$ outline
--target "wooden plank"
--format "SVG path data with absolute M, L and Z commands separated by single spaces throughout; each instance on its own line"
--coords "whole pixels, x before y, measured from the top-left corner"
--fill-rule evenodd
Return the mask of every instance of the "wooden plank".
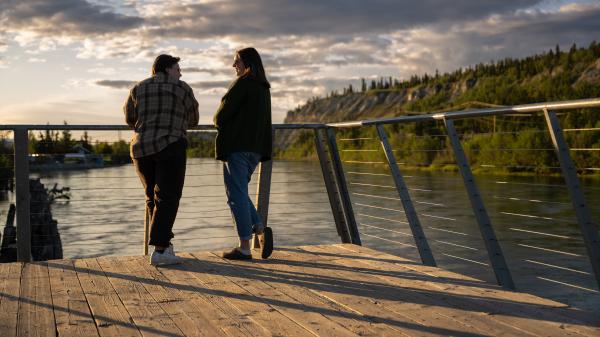
M 347 329 L 343 326 L 331 320 L 322 313 L 327 311 L 326 307 L 322 305 L 310 305 L 307 303 L 298 301 L 287 292 L 278 290 L 276 286 L 274 287 L 264 281 L 277 278 L 276 285 L 285 283 L 285 280 L 272 273 L 267 274 L 262 270 L 242 261 L 236 261 L 226 260 L 216 255 L 211 255 L 208 260 L 210 262 L 231 264 L 231 267 L 225 275 L 229 281 L 235 283 L 249 292 L 256 295 L 264 303 L 271 306 L 284 315 L 315 335 L 357 337 L 359 335 Z
M 8 301 L 9 299 L 10 298 L 5 295 L 5 290 L 6 288 L 10 283 L 9 279 L 10 275 L 10 269 L 12 264 L 10 263 L 0 263 L 0 307 L 2 302 L 5 297 L 6 297 Z
M 156 301 L 171 318 L 186 336 L 236 336 L 241 335 L 237 331 L 231 334 L 227 334 L 221 327 L 221 323 L 231 321 L 217 308 L 207 301 L 199 301 L 179 290 L 182 286 L 167 279 L 157 268 L 150 265 L 145 258 L 134 257 L 130 259 L 121 261 L 130 267 L 131 271 L 141 276 L 145 277 L 148 281 L 143 283 L 144 286 Z
M 521 330 L 540 335 L 589 335 L 600 334 L 600 329 L 588 326 L 575 318 L 575 316 L 584 312 L 574 310 L 566 317 L 567 309 L 554 304 L 558 302 L 538 298 L 533 295 L 507 291 L 494 287 L 490 288 L 488 284 L 481 287 L 473 285 L 453 284 L 442 277 L 437 277 L 436 273 L 447 274 L 448 272 L 440 269 L 425 266 L 405 265 L 400 258 L 400 264 L 389 262 L 397 258 L 392 255 L 379 253 L 378 256 L 386 258 L 379 263 L 372 260 L 361 260 L 361 262 L 369 265 L 379 270 L 394 271 L 418 270 L 425 269 L 427 274 L 436 277 L 429 281 L 423 281 L 417 280 L 412 283 L 412 288 L 420 290 L 435 288 L 447 294 L 445 300 L 450 301 L 453 306 L 467 310 L 478 310 L 489 315 L 490 319 L 494 320 Z M 350 252 L 356 248 L 336 245 L 340 249 Z M 362 248 L 359 256 L 369 256 L 366 249 Z
M 393 315 L 378 303 L 374 303 L 369 297 L 356 294 L 356 290 L 360 289 L 360 285 L 354 282 L 352 278 L 347 279 L 338 277 L 333 270 L 328 269 L 327 261 L 332 261 L 338 258 L 331 256 L 319 256 L 315 254 L 307 258 L 306 254 L 298 248 L 277 249 L 277 256 L 283 260 L 282 265 L 293 264 L 297 272 L 304 275 L 306 279 L 313 280 L 311 284 L 305 285 L 314 293 L 354 312 L 358 317 L 362 317 L 365 321 L 370 322 L 377 328 L 394 329 L 393 335 L 437 335 L 429 331 L 425 331 L 426 327 L 420 323 L 404 315 Z
M 259 263 L 254 263 L 250 265 L 244 261 L 226 261 L 232 264 L 245 266 L 247 268 L 255 268 L 254 273 L 265 284 L 278 291 L 284 294 L 292 299 L 309 307 L 312 312 L 317 313 L 355 333 L 355 334 L 366 337 L 373 336 L 398 336 L 398 331 L 390 328 L 384 324 L 371 321 L 366 317 L 335 302 L 318 295 L 307 286 L 307 282 L 311 283 L 315 281 L 303 275 L 292 265 L 283 260 L 278 259 L 281 255 L 275 252 L 272 257 Z
M 101 336 L 141 336 L 140 332 L 133 322 L 133 320 L 96 260 L 95 259 L 74 260 L 74 265 L 82 288 L 89 306 L 94 318 L 98 331 Z
M 507 336 L 528 334 L 524 331 L 516 329 L 492 320 L 478 313 L 472 311 L 462 310 L 454 307 L 444 300 L 445 294 L 441 293 L 436 290 L 430 291 L 420 291 L 414 290 L 412 285 L 415 280 L 415 276 L 422 279 L 422 276 L 409 273 L 400 273 L 387 270 L 379 272 L 368 265 L 361 262 L 359 257 L 352 258 L 341 258 L 332 262 L 354 270 L 361 275 L 354 280 L 378 284 L 386 288 L 386 296 L 390 299 L 404 303 L 408 302 L 413 304 L 414 308 L 406 308 L 406 304 L 399 305 L 395 303 L 390 304 L 390 309 L 397 312 L 407 310 L 410 314 L 421 318 L 424 324 L 436 326 L 440 324 L 445 327 L 474 334 L 489 335 L 493 330 L 495 336 Z M 338 253 L 329 246 L 307 246 L 302 248 L 312 253 Z M 437 317 L 445 318 L 441 320 Z
M 121 258 L 97 258 L 99 264 L 135 323 L 143 336 L 171 336 L 176 337 L 184 335 L 178 327 L 154 300 L 141 283 L 149 281 L 148 280 L 130 272 L 126 266 L 119 262 Z
M 375 260 L 379 261 L 383 260 L 404 266 L 408 269 L 414 269 L 415 272 L 433 277 L 444 277 L 456 281 L 468 281 L 464 284 L 469 284 L 470 282 L 483 285 L 487 284 L 487 282 L 464 275 L 452 272 L 439 268 L 426 266 L 421 263 L 398 256 L 389 254 L 384 252 L 368 248 L 364 246 L 360 246 L 348 244 L 334 244 L 333 246 L 344 248 L 346 250 L 339 250 L 334 252 L 320 253 L 329 256 L 339 258 L 346 258 L 350 259 L 357 258 L 361 260 Z M 493 285 L 494 288 L 498 288 L 498 286 Z
M 18 262 L 16 263 L 12 263 L 0 264 L 2 271 L 0 275 L 2 275 L 1 291 L 0 306 L 0 336 L 11 337 L 16 336 L 18 316 L 21 277 L 22 275 L 23 263 Z
M 434 314 L 422 315 L 424 309 L 410 298 L 394 299 L 389 299 L 388 294 L 392 289 L 375 282 L 355 270 L 337 266 L 336 260 L 343 264 L 344 260 L 337 259 L 331 260 L 330 256 L 326 257 L 328 262 L 319 261 L 318 254 L 299 250 L 293 254 L 286 253 L 285 258 L 297 263 L 306 274 L 326 285 L 323 289 L 315 288 L 319 293 L 338 302 L 379 322 L 384 322 L 391 327 L 409 335 L 450 335 L 481 336 L 481 334 L 473 331 L 466 326 L 446 317 Z
M 19 303 L 19 308 L 17 330 L 17 336 L 47 336 L 54 335 L 56 330 L 54 315 L 50 291 L 50 286 L 47 266 L 45 262 L 33 262 L 24 264 L 23 273 L 21 279 L 21 289 Z
M 485 295 L 497 300 L 507 300 L 515 302 L 549 308 L 553 308 L 554 314 L 585 325 L 600 326 L 600 315 L 579 310 L 572 310 L 568 305 L 528 293 L 508 291 L 492 285 L 486 282 L 439 268 L 433 268 L 412 262 L 403 258 L 364 247 L 360 247 L 353 245 L 333 245 L 342 248 L 347 251 L 355 252 L 359 252 L 361 257 L 377 257 L 394 263 L 405 268 L 420 273 L 430 275 L 437 278 L 457 280 L 464 280 L 464 283 L 459 283 L 473 288 L 474 291 L 481 291 L 485 288 Z
M 193 336 L 382 336 L 460 334 L 466 336 L 501 335 L 600 336 L 600 318 L 597 314 L 566 308 L 560 303 L 525 294 L 507 291 L 482 281 L 434 267 L 428 267 L 402 258 L 363 247 L 342 244 L 331 246 L 313 246 L 277 249 L 269 260 L 251 261 L 227 261 L 211 253 L 182 254 L 188 258 L 183 265 L 158 268 L 149 265 L 144 257 L 106 258 L 74 261 L 62 260 L 45 262 L 0 264 L 0 336 L 40 335 L 84 336 L 138 336 L 142 335 Z
M 99 334 L 78 278 L 71 260 L 54 260 L 48 262 L 49 278 L 56 324 L 56 329 L 59 336 L 98 336 Z
M 187 298 L 191 300 L 191 304 L 202 310 L 206 308 L 203 313 L 208 316 L 211 321 L 216 320 L 221 329 L 231 336 L 271 336 L 271 333 L 257 324 L 246 315 L 246 311 L 242 311 L 225 300 L 228 294 L 223 292 L 217 291 L 203 285 L 194 275 L 201 271 L 189 260 L 196 259 L 187 253 L 187 261 L 182 265 L 165 268 L 155 268 L 167 280 Z
M 486 294 L 495 298 L 502 299 L 507 299 L 513 301 L 551 307 L 569 307 L 566 304 L 525 293 L 510 291 L 505 290 L 498 286 L 490 284 L 484 281 L 436 267 L 429 267 L 401 257 L 374 250 L 363 246 L 349 245 L 341 245 L 337 244 L 332 246 L 340 247 L 344 249 L 335 253 L 339 256 L 345 256 L 349 258 L 357 258 L 356 254 L 342 255 L 346 252 L 352 252 L 359 253 L 361 260 L 372 258 L 383 259 L 389 262 L 395 263 L 406 269 L 411 270 L 417 273 L 430 276 L 436 278 L 442 278 L 450 280 L 454 283 L 461 285 L 478 287 L 481 288 L 486 288 Z
M 205 286 L 224 294 L 225 300 L 235 306 L 240 310 L 246 313 L 248 317 L 274 335 L 291 336 L 314 336 L 311 332 L 295 322 L 270 305 L 263 303 L 260 298 L 246 290 L 244 285 L 249 285 L 252 280 L 247 279 L 244 283 L 239 285 L 232 282 L 223 275 L 230 272 L 231 267 L 224 263 L 207 262 L 213 254 L 209 253 L 197 253 L 192 255 L 197 259 L 193 261 L 196 268 L 203 271 L 194 274 L 200 281 Z M 277 302 L 282 304 L 282 300 Z

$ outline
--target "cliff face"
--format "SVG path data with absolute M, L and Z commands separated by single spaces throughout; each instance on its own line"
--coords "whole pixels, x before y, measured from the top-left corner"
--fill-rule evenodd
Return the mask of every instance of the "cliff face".
M 586 68 L 578 79 L 577 82 L 581 82 L 580 81 L 589 83 L 593 83 L 597 84 L 600 83 L 600 59 L 597 59 L 597 60 Z
M 365 92 L 352 93 L 313 100 L 298 108 L 287 113 L 284 123 L 325 123 L 345 121 L 352 121 L 373 118 L 394 117 L 404 115 L 420 114 L 420 112 L 409 112 L 402 109 L 408 103 L 414 102 L 442 93 L 451 101 L 460 96 L 476 85 L 477 81 L 470 79 L 444 85 L 420 86 L 401 90 L 391 89 L 372 90 Z M 284 149 L 299 140 L 302 131 L 288 131 L 278 134 L 275 146 L 280 149 Z
M 363 119 L 398 116 L 408 114 L 415 114 L 415 112 L 407 112 L 402 110 L 403 105 L 446 91 L 449 95 L 448 99 L 451 100 L 463 94 L 477 84 L 477 80 L 464 80 L 459 82 L 443 85 L 436 85 L 397 90 L 392 89 L 372 90 L 365 93 L 353 93 L 325 98 L 321 98 L 311 101 L 304 105 L 287 113 L 284 123 L 322 123 L 359 120 Z

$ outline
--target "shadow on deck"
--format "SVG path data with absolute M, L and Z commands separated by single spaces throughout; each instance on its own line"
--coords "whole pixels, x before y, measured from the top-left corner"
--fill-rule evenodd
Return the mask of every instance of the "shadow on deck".
M 156 268 L 149 265 L 146 257 L 113 257 L 76 260 L 56 260 L 45 262 L 0 264 L 0 335 L 121 336 L 155 335 L 166 336 L 359 336 L 444 335 L 479 336 L 502 335 L 544 335 L 548 336 L 581 335 L 600 336 L 600 314 L 570 308 L 563 304 L 522 293 L 508 291 L 481 281 L 358 246 L 336 245 L 278 248 L 270 260 L 256 260 L 248 262 L 227 261 L 210 252 L 180 254 L 187 259 L 183 265 Z

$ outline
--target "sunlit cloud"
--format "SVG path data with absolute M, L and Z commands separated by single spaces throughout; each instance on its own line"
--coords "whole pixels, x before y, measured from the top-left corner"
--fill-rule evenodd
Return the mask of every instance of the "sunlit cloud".
M 100 80 L 95 82 L 96 85 L 101 86 L 118 89 L 128 89 L 132 87 L 136 83 L 135 81 L 117 80 Z
M 111 11 L 111 7 L 79 0 L 57 0 L 53 1 L 39 0 L 21 0 L 19 1 L 5 1 L 0 7 L 2 11 L 2 22 L 6 31 L 13 32 L 25 31 L 40 37 L 53 37 L 58 38 L 64 36 L 78 36 L 101 35 L 123 31 L 138 27 L 145 21 L 139 17 L 124 15 Z
M 323 95 L 351 84 L 358 85 L 361 78 L 373 79 L 380 76 L 402 78 L 417 74 L 452 71 L 458 68 L 507 57 L 521 57 L 545 51 L 558 44 L 565 49 L 574 43 L 585 46 L 595 39 L 600 28 L 600 3 L 587 0 L 560 1 L 544 0 L 493 0 L 482 2 L 459 0 L 446 4 L 436 0 L 423 0 L 416 2 L 381 0 L 376 1 L 260 0 L 244 2 L 220 0 L 201 1 L 101 0 L 23 0 L 0 2 L 0 66 L 4 69 L 22 59 L 39 81 L 42 66 L 65 70 L 43 78 L 48 82 L 48 90 L 81 86 L 103 98 L 94 101 L 105 111 L 120 111 L 123 98 L 119 96 L 135 83 L 149 76 L 152 63 L 157 54 L 166 53 L 181 57 L 182 79 L 191 84 L 205 113 L 212 113 L 235 75 L 231 65 L 235 49 L 254 45 L 261 54 L 272 88 L 274 120 L 282 120 L 285 113 L 313 96 Z M 63 99 L 74 102 L 76 93 L 67 91 Z M 27 81 L 23 80 L 22 90 L 27 91 Z M 14 71 L 21 76 L 24 71 Z

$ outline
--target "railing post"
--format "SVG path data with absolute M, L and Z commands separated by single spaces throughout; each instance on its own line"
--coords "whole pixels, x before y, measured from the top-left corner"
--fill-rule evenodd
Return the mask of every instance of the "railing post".
M 350 234 L 352 244 L 361 245 L 360 235 L 354 214 L 344 173 L 336 142 L 335 135 L 332 128 L 327 128 L 326 130 L 328 143 L 334 169 L 344 212 L 346 221 Z
M 152 214 L 151 213 L 151 209 L 146 206 L 145 206 L 144 227 L 144 238 L 143 251 L 144 255 L 148 255 L 149 253 L 149 247 L 150 227 L 150 223 Z
M 340 197 L 335 180 L 335 175 L 327 149 L 328 148 L 327 141 L 323 134 L 322 129 L 314 129 L 315 139 L 315 144 L 328 196 L 338 234 L 341 238 L 342 243 L 351 243 L 352 241 L 349 233 L 344 214 L 343 207 L 341 204 Z
M 498 284 L 507 289 L 516 289 L 512 277 L 505 260 L 502 250 L 492 226 L 482 198 L 480 194 L 471 171 L 470 167 L 456 131 L 452 120 L 444 118 L 444 121 L 449 139 L 470 200 L 483 239 L 497 280 Z
M 593 220 L 585 199 L 577 174 L 576 168 L 570 156 L 569 149 L 564 138 L 560 124 L 554 112 L 550 112 L 544 108 L 544 114 L 552 140 L 554 148 L 557 154 L 563 174 L 571 199 L 582 234 L 599 289 L 600 289 L 600 242 L 596 224 Z
M 16 202 L 17 224 L 17 261 L 22 262 L 31 262 L 31 237 L 30 214 L 29 172 L 28 151 L 28 130 L 25 128 L 14 129 L 14 164 L 16 187 Z
M 256 205 L 257 211 L 261 218 L 262 224 L 266 227 L 268 224 L 268 216 L 270 196 L 270 192 L 272 176 L 272 171 L 273 159 L 264 162 L 260 162 L 259 167 L 259 175 L 257 189 L 257 194 Z M 259 240 L 254 240 L 253 247 L 256 248 L 260 248 L 260 244 Z M 272 133 L 272 138 L 274 141 L 275 135 L 275 131 L 273 128 Z
M 397 163 L 395 156 L 390 146 L 386 132 L 383 126 L 379 124 L 376 126 L 379 137 L 397 190 L 408 221 L 423 264 L 430 266 L 436 266 L 435 260 L 433 256 L 426 237 L 412 202 L 409 192 Z

